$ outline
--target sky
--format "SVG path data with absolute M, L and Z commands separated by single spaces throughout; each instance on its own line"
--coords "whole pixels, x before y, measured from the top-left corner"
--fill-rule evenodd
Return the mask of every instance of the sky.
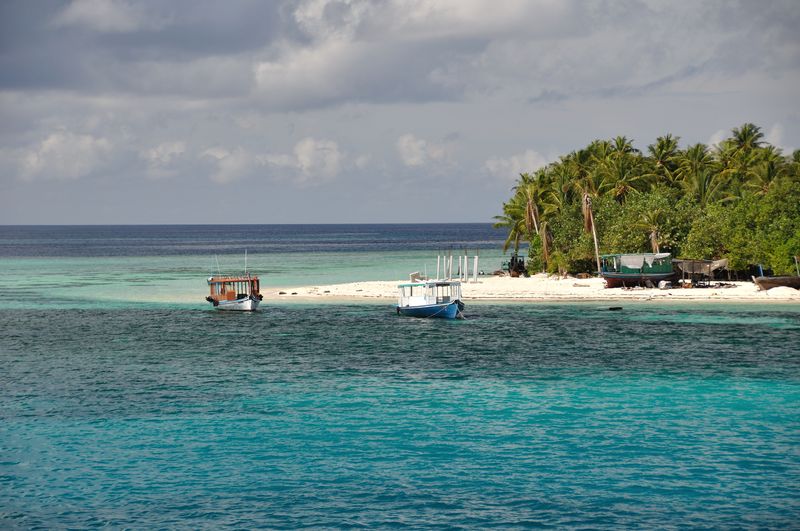
M 220 1 L 6 0 L 0 3 L 0 224 L 294 223 L 488 222 L 499 212 L 520 172 L 532 171 L 596 139 L 626 135 L 641 150 L 667 132 L 680 137 L 681 147 L 698 142 L 713 144 L 746 121 L 754 123 L 787 155 L 800 146 L 800 1 L 769 1 L 373 0 Z

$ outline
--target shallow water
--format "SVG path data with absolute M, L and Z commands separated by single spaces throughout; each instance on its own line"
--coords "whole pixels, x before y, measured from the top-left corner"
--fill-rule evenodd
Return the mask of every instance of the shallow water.
M 405 279 L 413 271 L 436 275 L 437 254 L 469 252 L 470 257 L 479 254 L 479 269 L 490 272 L 499 268 L 503 260 L 502 245 L 504 235 L 487 224 L 464 224 L 438 225 L 417 225 L 218 226 L 50 227 L 0 227 L 0 291 L 7 294 L 6 308 L 94 308 L 117 304 L 141 303 L 202 304 L 207 290 L 205 279 L 214 273 L 241 274 L 245 268 L 245 249 L 248 270 L 258 275 L 264 288 L 328 284 L 360 281 Z
M 28 264 L 2 276 L 3 294 L 25 279 L 24 270 L 58 272 L 55 262 L 73 260 L 86 274 L 47 306 L 21 294 L 9 295 L 16 306 L 0 311 L 0 528 L 127 527 L 401 527 L 794 527 L 800 516 L 800 313 L 799 305 L 623 304 L 624 310 L 611 312 L 602 304 L 468 304 L 465 322 L 399 318 L 388 304 L 265 304 L 262 312 L 243 314 L 216 312 L 198 303 L 133 302 L 112 295 L 138 280 L 171 288 L 188 280 L 171 269 L 171 257 L 51 257 L 34 267 L 33 257 L 5 257 L 5 263 Z M 98 260 L 118 261 L 129 277 L 89 272 Z M 38 295 L 42 286 L 25 287 Z

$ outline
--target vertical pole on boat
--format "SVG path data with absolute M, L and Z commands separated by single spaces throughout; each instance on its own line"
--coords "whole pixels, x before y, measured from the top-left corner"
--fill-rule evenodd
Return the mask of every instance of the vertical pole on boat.
M 458 259 L 458 268 L 457 272 L 459 280 L 461 280 L 462 272 L 461 257 L 459 254 Z
M 219 263 L 218 258 L 218 257 L 215 253 L 215 259 L 218 271 L 218 275 L 221 276 L 221 272 Z
M 437 261 L 436 278 L 439 279 L 440 277 L 440 257 L 437 253 Z
M 464 253 L 464 281 L 467 282 L 469 281 L 469 269 L 467 251 L 465 248 Z
M 245 275 L 247 275 L 247 249 L 245 249 Z
M 478 255 L 477 253 L 474 257 L 473 272 L 473 280 L 476 284 L 478 281 L 478 268 L 479 262 Z

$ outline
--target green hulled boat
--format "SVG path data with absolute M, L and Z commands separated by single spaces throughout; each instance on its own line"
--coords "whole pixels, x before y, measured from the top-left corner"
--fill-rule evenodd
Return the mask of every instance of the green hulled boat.
M 642 254 L 610 254 L 601 256 L 601 275 L 606 281 L 607 288 L 632 286 L 645 284 L 649 281 L 655 286 L 659 281 L 672 279 L 675 274 L 673 267 L 670 253 L 646 253 Z

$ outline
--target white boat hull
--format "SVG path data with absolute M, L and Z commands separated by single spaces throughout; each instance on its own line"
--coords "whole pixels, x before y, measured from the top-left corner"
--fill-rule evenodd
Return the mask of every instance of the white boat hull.
M 260 302 L 259 300 L 251 298 L 242 299 L 231 301 L 221 301 L 214 307 L 218 310 L 237 311 L 253 311 L 257 309 Z

